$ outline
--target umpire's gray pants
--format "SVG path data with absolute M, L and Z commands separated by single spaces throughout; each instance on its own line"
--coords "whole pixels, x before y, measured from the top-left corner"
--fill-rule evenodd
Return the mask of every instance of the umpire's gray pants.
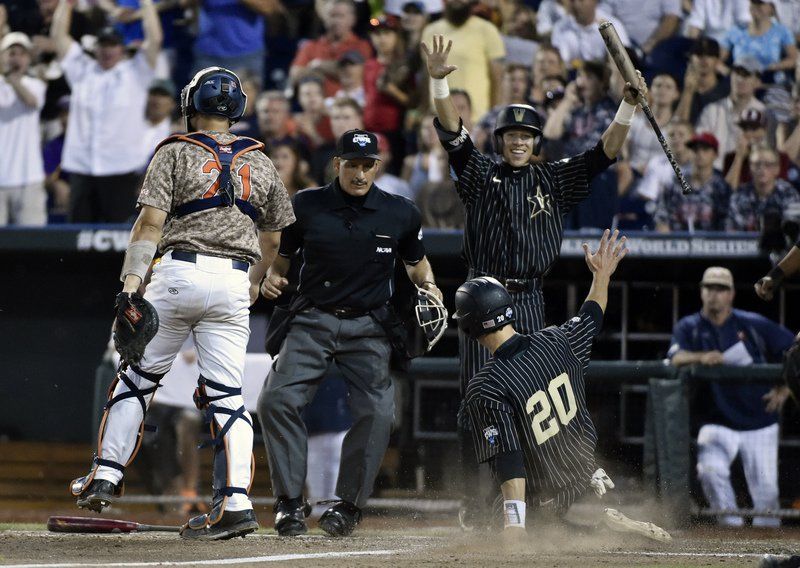
M 334 359 L 348 384 L 349 403 L 354 423 L 343 441 L 341 462 L 336 491 L 338 497 L 363 508 L 372 491 L 374 482 L 387 447 L 394 413 L 394 387 L 389 374 L 390 346 L 381 327 L 369 316 L 344 320 L 315 308 L 309 308 L 296 315 L 259 397 L 258 410 L 268 457 L 273 493 L 277 497 L 295 498 L 302 496 L 307 464 L 307 430 L 300 414 L 314 396 L 321 380 Z

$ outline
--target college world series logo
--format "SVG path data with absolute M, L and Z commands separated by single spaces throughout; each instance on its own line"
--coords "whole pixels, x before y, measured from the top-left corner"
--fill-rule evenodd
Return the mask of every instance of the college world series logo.
M 355 134 L 353 137 L 352 142 L 356 144 L 363 148 L 370 142 L 370 136 L 363 134 Z

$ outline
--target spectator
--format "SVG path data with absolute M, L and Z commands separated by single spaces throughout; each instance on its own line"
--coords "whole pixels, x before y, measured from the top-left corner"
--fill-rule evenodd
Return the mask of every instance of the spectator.
M 651 158 L 664 153 L 652 127 L 643 112 L 637 112 L 633 119 L 626 143 L 626 155 L 631 168 L 638 174 L 642 175 Z M 674 77 L 667 74 L 659 74 L 654 77 L 650 85 L 649 92 L 650 106 L 657 123 L 663 129 L 673 118 L 673 109 L 680 95 L 678 84 Z
M 498 29 L 488 21 L 471 14 L 473 4 L 473 0 L 446 0 L 442 19 L 427 25 L 422 34 L 422 40 L 428 45 L 432 45 L 433 35 L 442 35 L 453 42 L 453 48 L 448 57 L 448 62 L 458 68 L 448 76 L 450 90 L 459 89 L 467 92 L 471 103 L 472 111 L 469 115 L 474 122 L 491 108 L 499 104 L 505 49 Z
M 644 171 L 644 175 L 635 186 L 636 195 L 654 204 L 657 202 L 666 189 L 672 187 L 675 181 L 675 174 L 669 161 L 665 155 L 661 153 L 651 158 Z M 694 155 L 692 151 L 687 145 L 693 135 L 693 126 L 689 123 L 675 118 L 666 128 L 666 133 L 676 161 L 687 176 L 688 168 Z
M 56 9 L 60 0 L 39 0 L 35 2 L 27 0 L 22 4 L 27 4 L 28 8 L 20 13 L 12 12 L 9 16 L 9 22 L 11 29 L 25 33 L 31 37 L 33 45 L 33 52 L 36 59 L 48 62 L 54 60 L 56 53 L 56 46 L 50 32 Z M 94 35 L 97 30 L 95 24 L 87 14 L 80 10 L 74 10 L 69 26 L 69 35 L 78 42 L 85 35 Z
M 473 107 L 471 98 L 467 90 L 461 89 L 451 89 L 451 95 L 454 105 L 462 117 L 463 126 L 469 131 L 471 131 L 473 127 Z
M 687 29 L 687 36 L 691 38 L 697 38 L 701 36 L 708 36 L 721 43 L 728 31 L 735 26 L 747 26 L 751 20 L 748 0 L 693 0 L 691 11 L 686 21 Z
M 747 109 L 741 114 L 737 123 L 742 133 L 737 142 L 735 151 L 727 153 L 724 158 L 723 173 L 728 184 L 732 187 L 738 187 L 744 183 L 750 182 L 752 178 L 749 166 L 749 153 L 752 148 L 760 146 L 767 145 L 766 117 L 760 110 Z M 789 171 L 792 164 L 787 154 L 779 151 L 780 167 L 779 178 L 788 180 Z
M 266 91 L 259 95 L 255 103 L 259 134 L 258 138 L 265 143 L 267 153 L 275 145 L 283 143 L 290 143 L 299 144 L 300 142 L 295 135 L 296 127 L 291 114 L 291 103 L 281 91 Z M 307 154 L 307 149 L 303 148 L 303 155 Z
M 421 51 L 418 46 L 420 45 L 423 31 L 428 22 L 428 17 L 423 3 L 413 0 L 404 4 L 400 20 L 406 52 L 405 58 L 411 75 L 416 86 L 423 87 L 426 83 L 427 75 L 423 76 L 419 74 L 422 70 L 423 65 Z M 426 97 L 421 100 L 427 100 Z
M 231 126 L 231 132 L 238 136 L 257 138 L 259 133 L 255 108 L 256 94 L 259 93 L 261 81 L 252 73 L 245 71 L 238 73 L 241 88 L 247 93 L 253 93 L 253 96 L 248 96 L 245 106 L 244 114 L 236 123 Z
M 777 15 L 777 20 L 787 27 L 795 38 L 796 43 L 800 43 L 800 3 L 790 0 L 780 0 L 772 3 Z
M 424 185 L 430 182 L 435 183 L 441 182 L 448 177 L 448 160 L 446 154 L 439 143 L 433 123 L 434 115 L 427 115 L 422 118 L 417 134 L 417 153 L 405 157 L 401 177 L 408 182 L 414 194 L 418 194 Z
M 391 167 L 393 158 L 391 146 L 385 136 L 378 134 L 378 148 L 381 161 L 381 167 L 375 180 L 375 184 L 380 183 L 380 188 L 388 193 L 403 197 L 413 202 L 415 199 L 415 194 L 407 181 L 391 173 Z
M 500 104 L 494 107 L 481 117 L 472 133 L 475 145 L 480 151 L 485 153 L 491 151 L 492 137 L 497 117 L 503 108 L 510 104 L 530 104 L 527 98 L 531 85 L 531 74 L 529 66 L 513 64 L 505 66 L 501 93 L 502 97 Z
M 572 12 L 554 25 L 552 36 L 556 39 L 556 43 L 563 61 L 572 68 L 577 68 L 581 61 L 606 61 L 607 53 L 602 36 L 598 33 L 597 28 L 600 21 L 605 19 L 613 23 L 623 45 L 630 46 L 630 40 L 625 28 L 621 22 L 612 16 L 598 9 L 598 0 L 571 0 Z
M 663 193 L 659 199 L 654 218 L 657 231 L 663 233 L 674 231 L 711 231 L 724 229 L 731 190 L 719 172 L 714 169 L 713 165 L 717 155 L 719 146 L 715 137 L 706 131 L 692 137 L 687 146 L 694 154 L 691 166 L 685 173 L 694 192 L 684 195 L 682 189 L 676 179 Z
M 403 127 L 405 110 L 415 102 L 413 84 L 410 69 L 405 60 L 405 50 L 398 22 L 388 18 L 372 18 L 371 24 L 370 40 L 375 48 L 376 56 L 368 60 L 365 65 L 364 84 L 366 103 L 363 107 L 365 129 L 383 135 L 391 146 L 389 153 L 396 159 L 394 164 L 382 162 L 382 171 L 397 174 L 405 156 L 405 139 L 402 131 Z
M 351 98 L 355 100 L 363 107 L 365 103 L 365 81 L 364 77 L 365 61 L 362 55 L 357 51 L 350 51 L 342 55 L 337 64 L 339 70 L 338 79 L 340 87 L 333 97 L 326 98 L 326 106 L 330 106 L 335 99 L 343 97 Z
M 348 130 L 363 129 L 363 109 L 355 100 L 347 98 L 335 99 L 330 111 L 330 128 L 336 141 Z M 333 159 L 336 148 L 335 142 L 328 142 L 316 148 L 311 155 L 311 174 L 320 186 L 331 182 L 335 176 L 333 168 Z
M 603 5 L 610 13 L 622 23 L 634 44 L 642 49 L 645 54 L 650 54 L 655 46 L 662 41 L 671 37 L 678 31 L 682 15 L 680 0 L 652 0 L 644 2 L 640 0 L 604 0 Z
M 698 120 L 703 109 L 708 105 L 723 99 L 730 94 L 730 83 L 728 79 L 718 73 L 717 69 L 720 64 L 720 47 L 717 41 L 709 37 L 701 37 L 696 40 L 691 50 L 690 61 L 684 79 L 683 89 L 676 113 L 681 120 L 689 120 L 694 126 Z
M 530 7 L 523 3 L 510 3 L 510 10 L 508 16 L 503 18 L 503 24 L 501 30 L 501 35 L 506 52 L 505 63 L 529 66 L 538 49 L 539 43 L 535 41 L 536 12 Z
M 548 42 L 554 27 L 557 23 L 568 16 L 571 0 L 542 0 L 537 11 L 536 26 L 536 33 L 538 38 L 544 42 Z
M 775 72 L 773 83 L 783 83 L 787 82 L 786 72 L 793 73 L 797 60 L 797 49 L 795 45 L 795 38 L 786 26 L 773 20 L 774 12 L 773 0 L 751 0 L 750 4 L 751 22 L 746 26 L 730 28 L 721 43 L 724 48 L 723 59 L 727 59 L 727 53 L 732 52 L 733 60 L 737 61 L 746 58 L 753 58 L 757 60 L 765 71 Z
M 338 80 L 338 61 L 347 51 L 358 51 L 365 61 L 373 53 L 368 42 L 356 36 L 353 31 L 356 21 L 356 12 L 352 0 L 331 0 L 329 4 L 322 9 L 325 32 L 323 36 L 314 40 L 309 40 L 301 44 L 291 65 L 289 74 L 292 82 L 296 83 L 309 72 L 324 75 L 324 96 L 334 96 L 340 87 Z
M 66 223 L 69 213 L 69 183 L 68 174 L 62 170 L 61 163 L 66 130 L 69 117 L 69 111 L 70 99 L 68 95 L 64 95 L 57 103 L 60 133 L 44 144 L 42 149 L 45 177 L 45 188 L 48 194 L 48 224 L 55 223 Z
M 546 94 L 548 90 L 542 83 L 553 77 L 560 77 L 565 81 L 567 76 L 566 67 L 558 49 L 549 45 L 542 45 L 537 51 L 533 61 L 533 82 L 529 96 L 534 105 L 538 108 L 545 105 L 546 101 Z
M 146 40 L 134 58 L 126 59 L 120 36 L 113 29 L 107 29 L 98 36 L 95 59 L 89 57 L 67 33 L 72 4 L 69 0 L 60 0 L 51 30 L 61 66 L 72 89 L 71 109 L 64 149 L 63 166 L 70 174 L 71 218 L 73 222 L 124 222 L 134 213 L 135 194 L 138 184 L 138 171 L 145 165 L 148 155 L 142 143 L 146 131 L 145 112 L 148 87 L 153 78 L 161 42 L 160 23 L 152 0 L 141 0 Z
M 260 88 L 264 79 L 265 49 L 265 24 L 264 17 L 283 9 L 279 0 L 198 0 L 198 30 L 194 48 L 194 72 L 208 67 L 219 66 L 240 72 L 244 71 L 252 75 Z
M 710 397 L 704 399 L 701 410 L 702 424 L 697 437 L 698 449 L 697 473 L 705 495 L 712 509 L 733 511 L 738 508 L 730 477 L 730 466 L 736 456 L 740 456 L 754 509 L 775 511 L 779 508 L 778 481 L 778 435 L 777 414 L 788 395 L 788 388 L 784 386 L 771 388 L 754 384 L 731 384 L 723 380 L 709 383 Z M 713 366 L 723 364 L 745 366 L 755 363 L 777 362 L 793 341 L 792 333 L 761 315 L 733 308 L 735 294 L 732 274 L 727 268 L 710 266 L 704 273 L 700 284 L 702 307 L 701 311 L 681 319 L 675 327 L 668 355 L 675 366 L 697 364 Z M 718 523 L 725 526 L 743 526 L 743 518 L 733 515 L 718 516 Z M 780 526 L 780 518 L 754 517 L 753 526 Z
M 749 159 L 753 180 L 739 187 L 732 197 L 727 225 L 728 231 L 760 231 L 763 227 L 764 216 L 771 214 L 781 216 L 791 207 L 796 208 L 800 203 L 800 195 L 792 185 L 778 177 L 780 166 L 778 152 L 768 147 L 759 147 L 751 150 Z
M 411 4 L 415 5 L 415 9 L 419 10 L 419 13 L 433 15 L 439 15 L 443 10 L 444 5 L 442 0 L 386 0 L 384 3 L 384 10 L 386 14 L 397 16 L 403 16 Z
M 148 157 L 152 157 L 157 145 L 172 133 L 172 117 L 176 107 L 175 94 L 175 85 L 169 80 L 156 80 L 149 87 L 145 111 L 146 127 L 143 143 Z
M 297 98 L 301 111 L 293 117 L 298 130 L 298 134 L 304 137 L 310 150 L 314 150 L 322 145 L 330 143 L 334 140 L 331 129 L 330 120 L 325 105 L 323 81 L 319 76 L 309 75 L 300 80 L 297 85 Z
M 46 225 L 46 194 L 44 185 L 45 177 L 42 158 L 39 113 L 44 104 L 46 85 L 40 80 L 27 75 L 31 62 L 32 41 L 23 32 L 10 32 L 4 36 L 0 42 L 0 123 L 0 164 L 3 174 L 0 180 L 0 225 Z
M 283 183 L 286 188 L 290 198 L 297 192 L 314 186 L 314 181 L 307 176 L 308 165 L 303 159 L 296 144 L 285 141 L 274 143 L 270 148 L 268 154 L 274 165 Z
M 735 150 L 737 140 L 741 135 L 741 131 L 737 123 L 742 112 L 749 109 L 765 112 L 765 105 L 755 97 L 755 93 L 760 83 L 759 75 L 763 69 L 758 61 L 753 58 L 747 57 L 733 64 L 731 76 L 731 94 L 726 98 L 706 106 L 701 114 L 697 124 L 697 130 L 711 132 L 718 139 L 720 152 L 714 167 L 721 170 L 723 166 L 723 156 L 727 153 Z

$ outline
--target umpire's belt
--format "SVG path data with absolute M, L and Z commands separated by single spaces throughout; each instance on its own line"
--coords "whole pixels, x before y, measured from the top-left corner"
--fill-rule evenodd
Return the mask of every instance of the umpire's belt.
M 528 293 L 542 290 L 542 278 L 525 279 L 510 278 L 469 270 L 469 279 L 482 276 L 492 277 L 497 280 L 511 293 Z
M 352 319 L 369 315 L 370 311 L 361 309 L 357 309 L 346 307 L 331 307 L 317 306 L 317 308 L 324 312 L 328 313 L 342 319 Z
M 198 254 L 199 253 L 179 250 L 173 250 L 171 255 L 172 259 L 189 262 L 196 263 Z M 232 268 L 246 272 L 248 272 L 250 264 L 245 261 L 237 259 L 231 259 Z

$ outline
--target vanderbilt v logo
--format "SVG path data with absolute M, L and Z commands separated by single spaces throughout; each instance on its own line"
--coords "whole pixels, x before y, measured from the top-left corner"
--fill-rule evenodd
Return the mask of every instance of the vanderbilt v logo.
M 524 117 L 525 111 L 524 109 L 514 108 L 513 111 L 514 117 L 516 122 L 522 122 Z

